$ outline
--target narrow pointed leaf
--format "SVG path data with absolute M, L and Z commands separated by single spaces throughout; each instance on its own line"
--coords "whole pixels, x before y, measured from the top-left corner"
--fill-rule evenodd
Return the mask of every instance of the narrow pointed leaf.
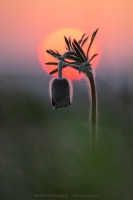
M 71 42 L 71 38 L 69 36 L 68 42 L 69 40 L 70 51 L 73 50 L 72 43 Z
M 53 52 L 51 53 L 57 56 L 62 56 L 60 54 Z
M 58 65 L 58 63 L 56 62 L 48 62 L 44 64 L 48 65 Z
M 84 33 L 81 38 L 82 41 L 86 33 Z
M 58 68 L 56 68 L 56 69 L 50 72 L 49 75 L 53 74 L 57 72 L 58 72 Z M 61 68 L 63 69 L 69 66 L 69 65 L 65 65 Z M 72 69 L 73 68 L 77 70 L 79 69 L 75 66 L 72 66 Z M 71 66 L 70 66 L 70 67 L 71 67 Z
M 94 54 L 89 61 L 90 62 L 91 62 L 93 58 L 97 56 L 99 54 Z
M 58 72 L 58 68 L 54 70 L 49 73 L 50 75 L 55 73 Z
M 55 58 L 59 60 L 59 59 L 61 56 L 59 55 L 47 52 L 48 53 Z M 60 60 L 64 61 L 65 60 L 61 59 Z
M 65 41 L 69 50 L 70 50 L 69 42 L 67 38 L 64 36 Z
M 49 73 L 50 75 L 55 73 L 58 72 L 58 68 L 56 68 L 56 69 L 52 71 Z M 64 65 L 62 68 L 62 69 L 68 66 L 69 65 Z
M 74 43 L 81 54 L 85 61 L 87 60 L 87 59 L 82 49 L 76 40 L 74 38 Z
M 47 51 L 47 53 L 48 53 L 52 56 L 58 59 L 60 56 L 61 58 L 61 55 L 51 52 Z
M 84 33 L 81 38 L 78 42 L 79 46 L 80 45 L 86 33 Z
M 54 52 L 53 50 L 49 49 L 49 51 Z
M 48 53 L 51 51 L 47 50 L 45 51 Z
M 77 56 L 82 60 L 80 61 L 84 62 L 84 58 L 80 51 L 79 50 L 73 42 L 72 44 L 74 49 L 77 54 Z
M 58 72 L 58 68 L 54 70 L 49 73 L 50 75 L 55 73 Z
M 86 55 L 88 59 L 88 57 L 89 51 L 95 37 L 97 33 L 98 29 L 93 33 L 93 34 L 91 38 L 91 40 L 87 51 L 87 55 Z
M 47 50 L 45 51 L 51 55 L 58 56 L 62 56 L 58 53 L 57 53 L 50 49 L 51 50 Z
M 83 41 L 81 45 L 82 48 L 83 46 L 87 40 L 88 38 L 87 36 Z
M 55 51 L 59 54 L 59 53 L 56 49 Z

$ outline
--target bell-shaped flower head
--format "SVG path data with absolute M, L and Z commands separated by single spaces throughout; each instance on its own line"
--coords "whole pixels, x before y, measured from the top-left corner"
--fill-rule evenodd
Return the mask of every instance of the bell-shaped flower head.
M 59 78 L 54 78 L 50 83 L 50 88 L 49 86 L 50 94 L 51 102 L 53 106 L 53 109 L 63 108 L 65 107 L 69 107 L 71 105 L 72 101 L 72 86 L 70 82 L 66 79 L 65 78 L 57 79 Z

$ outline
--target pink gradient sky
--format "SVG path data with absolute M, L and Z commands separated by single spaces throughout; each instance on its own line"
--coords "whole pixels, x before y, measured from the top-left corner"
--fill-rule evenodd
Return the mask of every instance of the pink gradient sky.
M 118 0 L 114 1 L 110 0 L 105 0 L 101 1 L 97 0 L 41 0 L 28 0 L 24 1 L 12 0 L 0 1 L 0 73 L 6 71 L 10 73 L 15 72 L 19 73 L 24 72 L 41 72 L 42 69 L 38 59 L 37 50 L 39 42 L 54 31 L 63 28 L 76 28 L 88 34 L 86 35 L 91 35 L 94 30 L 99 27 L 99 31 L 97 35 L 96 40 L 101 48 L 101 53 L 99 65 L 105 62 L 111 62 L 113 68 L 122 65 L 126 65 L 129 61 L 133 63 L 133 58 L 132 54 L 133 50 L 133 4 L 132 0 Z

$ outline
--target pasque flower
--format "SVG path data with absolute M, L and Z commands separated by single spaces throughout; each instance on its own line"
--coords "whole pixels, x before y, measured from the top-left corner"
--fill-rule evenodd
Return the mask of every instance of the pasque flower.
M 90 116 L 91 116 L 90 120 L 91 128 L 91 132 L 94 138 L 95 136 L 96 138 L 97 116 L 97 99 L 95 82 L 91 64 L 92 59 L 99 54 L 94 54 L 90 59 L 89 56 L 89 52 L 92 44 L 94 40 L 98 30 L 98 28 L 92 35 L 89 46 L 88 47 L 87 52 L 85 53 L 82 48 L 86 41 L 87 41 L 88 37 L 87 36 L 84 40 L 85 34 L 83 34 L 83 35 L 79 41 L 77 41 L 74 39 L 72 43 L 70 36 L 68 39 L 65 37 L 64 36 L 65 40 L 67 47 L 66 46 L 67 51 L 62 56 L 58 51 L 48 50 L 47 49 L 47 53 L 48 53 L 54 57 L 60 62 L 62 62 L 62 68 L 64 68 L 68 66 L 70 66 L 79 71 L 79 73 L 84 72 L 87 77 L 89 81 L 90 85 L 91 97 L 91 112 Z M 58 65 L 58 62 L 48 62 L 47 65 Z M 49 73 L 51 74 L 55 73 L 58 71 L 59 74 L 59 68 L 54 70 L 53 71 Z M 70 62 L 68 61 L 69 59 L 70 61 Z
M 72 99 L 72 88 L 70 83 L 67 79 L 63 78 L 62 77 L 62 68 L 63 64 L 62 61 L 59 61 L 58 68 L 58 78 L 54 78 L 50 83 L 50 94 L 51 102 L 53 106 L 53 109 L 56 109 L 65 107 L 69 107 L 71 105 Z

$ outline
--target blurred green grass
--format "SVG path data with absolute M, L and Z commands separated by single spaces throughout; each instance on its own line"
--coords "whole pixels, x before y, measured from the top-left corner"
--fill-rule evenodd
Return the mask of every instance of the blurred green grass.
M 98 145 L 96 150 L 90 158 L 89 114 L 89 107 L 86 101 L 82 97 L 69 109 L 52 110 L 52 107 L 47 99 L 44 99 L 44 103 L 38 101 L 24 94 L 1 94 L 0 103 L 0 174 L 1 180 L 0 184 L 2 200 L 11 199 L 28 199 L 26 200 L 34 199 L 36 194 L 68 194 L 71 198 L 71 194 L 98 194 L 100 199 L 133 199 L 133 194 L 132 190 L 133 186 L 133 176 L 132 171 L 133 163 L 132 158 L 133 148 L 132 144 L 133 140 L 133 130 L 132 115 L 133 103 L 129 98 L 123 99 L 124 92 L 123 90 L 121 95 L 113 101 L 111 101 L 105 97 L 106 101 L 99 101 Z

